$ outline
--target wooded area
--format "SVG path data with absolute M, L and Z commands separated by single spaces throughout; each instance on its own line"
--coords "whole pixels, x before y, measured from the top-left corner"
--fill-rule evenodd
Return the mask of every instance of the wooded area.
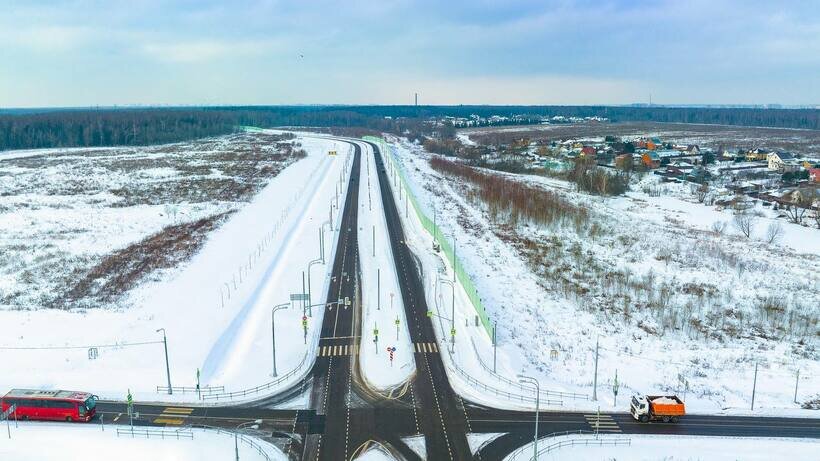
M 400 134 L 415 140 L 430 132 L 446 138 L 453 135 L 453 128 L 424 122 L 429 119 L 447 116 L 458 117 L 503 115 L 508 116 L 551 116 L 555 115 L 583 117 L 594 116 L 607 117 L 611 122 L 631 121 L 679 122 L 791 128 L 820 129 L 820 110 L 804 109 L 702 108 L 592 106 L 274 106 L 251 106 L 243 107 L 167 108 L 123 109 L 112 108 L 96 109 L 33 109 L 0 111 L 0 150 L 58 147 L 81 147 L 127 145 L 143 145 L 174 142 L 229 133 L 244 125 L 265 127 L 290 126 L 337 128 L 355 127 Z

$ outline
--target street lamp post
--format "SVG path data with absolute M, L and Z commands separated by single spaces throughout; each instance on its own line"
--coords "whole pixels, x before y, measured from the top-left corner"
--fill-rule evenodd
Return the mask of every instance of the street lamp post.
M 307 274 L 308 292 L 308 305 L 312 305 L 311 286 L 311 267 L 315 264 L 323 263 L 324 262 L 320 259 L 309 261 L 308 266 Z M 312 308 L 311 310 L 311 318 L 312 316 Z
M 449 285 L 451 288 L 452 298 L 451 296 L 452 301 L 451 306 L 451 341 L 454 346 L 454 335 L 453 333 L 455 329 L 454 326 L 455 305 L 454 301 L 455 295 L 455 285 L 452 281 L 441 279 L 440 280 L 441 283 Z
M 289 307 L 289 303 L 283 303 L 273 307 L 271 312 L 272 340 L 272 359 L 273 377 L 277 376 L 276 362 L 275 339 L 275 329 L 274 318 L 276 310 L 285 309 Z
M 324 232 L 324 227 L 326 224 L 332 233 L 333 229 L 332 224 L 330 220 L 327 220 L 321 224 L 320 229 L 320 248 L 322 263 L 324 264 L 326 259 L 325 255 Z
M 534 445 L 533 459 L 537 461 L 538 453 L 538 425 L 539 421 L 540 399 L 540 386 L 538 380 L 532 377 L 522 375 L 518 375 L 519 382 L 523 384 L 530 384 L 535 386 L 536 394 L 536 409 L 535 420 Z
M 253 429 L 257 429 L 262 423 L 262 419 L 256 419 L 258 420 L 244 422 L 236 426 L 234 433 L 235 439 L 235 461 L 240 461 L 238 446 L 238 436 L 246 427 L 250 427 Z
M 169 362 L 168 355 L 167 339 L 166 332 L 164 328 L 160 328 L 155 331 L 160 332 L 161 331 L 163 335 L 163 339 L 165 356 L 166 369 L 168 390 L 168 394 L 172 396 L 172 387 L 171 383 Z

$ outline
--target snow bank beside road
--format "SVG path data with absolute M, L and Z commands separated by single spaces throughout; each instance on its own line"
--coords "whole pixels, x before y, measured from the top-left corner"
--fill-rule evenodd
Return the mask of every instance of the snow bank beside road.
M 673 440 L 665 436 L 607 435 L 598 436 L 604 443 L 615 439 L 630 440 L 629 444 L 594 446 L 595 439 L 588 441 L 594 445 L 585 446 L 581 445 L 561 447 L 540 455 L 537 461 L 555 461 L 569 459 L 580 461 L 610 461 L 629 460 L 652 461 L 681 461 L 698 460 L 721 461 L 768 461 L 777 457 L 776 453 L 780 453 L 790 461 L 815 461 L 820 450 L 820 442 L 812 439 L 768 438 L 746 438 L 675 436 Z M 504 461 L 529 461 L 532 456 L 532 443 L 508 457 Z M 548 445 L 573 439 L 584 440 L 577 436 L 539 439 L 539 452 Z
M 117 436 L 117 427 L 123 430 L 125 426 L 106 426 L 103 432 L 98 424 L 70 424 L 21 422 L 16 426 L 12 422 L 10 438 L 6 437 L 4 426 L 0 444 L 0 459 L 19 461 L 78 461 L 112 459 L 124 461 L 166 460 L 181 461 L 204 461 L 233 459 L 235 455 L 234 440 L 231 434 L 199 429 L 190 430 L 193 438 L 174 438 L 173 429 L 150 429 L 167 433 L 167 438 L 163 439 L 158 435 L 148 438 L 138 433 L 133 439 L 130 435 Z M 244 461 L 266 461 L 265 457 L 246 443 L 239 443 L 239 457 Z M 271 460 L 287 460 L 286 456 L 274 446 L 259 440 L 254 440 L 266 453 Z M 138 432 L 146 428 L 135 428 Z

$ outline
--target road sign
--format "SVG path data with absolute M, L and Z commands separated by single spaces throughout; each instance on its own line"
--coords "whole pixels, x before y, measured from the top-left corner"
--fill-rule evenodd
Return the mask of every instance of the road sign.
M 433 314 L 434 313 L 430 310 L 429 309 L 426 313 L 428 318 L 432 318 Z
M 333 150 L 329 150 L 331 151 L 328 151 L 328 155 L 331 156 L 335 156 L 337 155 L 337 151 Z
M 400 321 L 398 317 L 395 321 L 395 325 L 398 325 L 396 326 L 400 325 Z
M 350 306 L 351 305 L 351 301 L 349 297 L 345 297 L 345 304 L 346 306 Z
M 290 296 L 290 300 L 293 301 L 308 301 L 309 299 L 308 294 L 297 293 L 295 294 L 291 294 Z

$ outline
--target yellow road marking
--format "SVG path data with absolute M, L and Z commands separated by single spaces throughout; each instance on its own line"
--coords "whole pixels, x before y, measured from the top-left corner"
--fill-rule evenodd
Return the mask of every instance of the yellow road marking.
M 165 414 L 176 414 L 187 415 L 191 414 L 194 410 L 193 408 L 184 408 L 168 407 L 162 412 Z
M 183 419 L 171 418 L 165 418 L 162 417 L 154 419 L 153 423 L 156 424 L 164 424 L 177 425 L 181 425 L 184 421 Z

